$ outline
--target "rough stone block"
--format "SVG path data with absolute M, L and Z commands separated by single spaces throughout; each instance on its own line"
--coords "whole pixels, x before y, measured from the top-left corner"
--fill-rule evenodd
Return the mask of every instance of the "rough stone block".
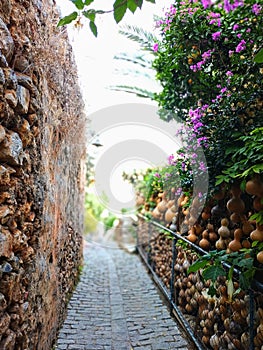
M 2 339 L 0 343 L 0 349 L 3 350 L 13 350 L 15 345 L 16 338 L 16 334 L 13 331 L 9 330 L 8 331 L 7 336 Z
M 21 85 L 18 85 L 17 90 L 17 101 L 16 112 L 20 113 L 21 114 L 26 114 L 28 111 L 30 100 L 30 93 L 28 89 Z
M 9 232 L 9 231 L 4 229 L 0 227 L 0 256 L 8 258 L 10 258 L 12 254 L 12 236 Z
M 0 336 L 4 335 L 8 329 L 9 328 L 10 320 L 11 319 L 9 315 L 6 313 L 4 313 L 2 317 L 0 319 Z M 0 349 L 2 349 L 1 347 L 0 345 Z
M 22 142 L 19 136 L 16 132 L 9 131 L 6 136 L 3 142 L 2 143 L 0 150 L 0 161 L 5 162 L 11 165 L 18 165 L 20 164 L 22 160 L 23 148 Z
M 13 55 L 14 49 L 14 42 L 12 37 L 6 25 L 0 17 L 0 48 L 2 52 L 5 56 L 8 62 L 9 61 L 10 61 Z
M 6 90 L 5 93 L 5 98 L 10 106 L 10 107 L 14 109 L 15 108 L 16 108 L 18 101 L 16 91 L 12 90 Z

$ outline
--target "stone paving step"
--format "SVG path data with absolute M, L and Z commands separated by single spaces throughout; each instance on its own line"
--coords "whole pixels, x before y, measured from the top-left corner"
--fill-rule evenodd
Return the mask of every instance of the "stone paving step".
M 170 315 L 167 306 L 163 302 L 153 281 L 147 272 L 138 255 L 128 253 L 114 245 L 104 247 L 95 243 L 87 243 L 84 250 L 84 268 L 79 282 L 72 296 L 68 306 L 68 314 L 63 326 L 60 331 L 55 349 L 60 350 L 164 350 L 168 349 L 179 350 L 189 350 L 195 348 Z

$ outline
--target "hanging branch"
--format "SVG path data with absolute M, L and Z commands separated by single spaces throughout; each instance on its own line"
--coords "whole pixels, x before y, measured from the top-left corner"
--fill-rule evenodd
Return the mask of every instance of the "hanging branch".
M 57 27 L 67 25 L 75 21 L 75 27 L 82 27 L 81 20 L 84 17 L 89 20 L 89 26 L 91 31 L 96 38 L 98 34 L 97 27 L 95 23 L 96 16 L 109 13 L 113 13 L 114 19 L 116 23 L 119 23 L 123 18 L 128 9 L 134 14 L 137 8 L 141 9 L 143 4 L 143 0 L 116 0 L 113 4 L 113 9 L 109 10 L 103 10 L 87 9 L 91 4 L 94 0 L 69 0 L 74 4 L 77 10 L 66 16 L 65 16 L 59 20 Z M 155 3 L 155 0 L 144 0 L 148 2 Z

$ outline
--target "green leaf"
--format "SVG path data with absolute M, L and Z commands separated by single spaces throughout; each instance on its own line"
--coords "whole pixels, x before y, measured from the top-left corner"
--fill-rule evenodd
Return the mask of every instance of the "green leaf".
M 89 25 L 92 32 L 95 37 L 97 37 L 98 33 L 97 31 L 97 27 L 95 23 L 93 22 L 95 21 L 90 21 Z
M 240 293 L 242 289 L 240 288 L 239 288 L 236 290 L 235 291 L 233 294 L 234 296 L 239 294 Z
M 114 222 L 116 219 L 116 217 L 114 216 L 110 216 L 104 220 L 104 222 L 106 229 L 112 228 L 114 224 Z
M 215 285 L 211 285 L 208 290 L 208 294 L 213 297 L 214 296 L 215 296 L 217 291 L 215 287 L 213 286 Z
M 90 10 L 86 11 L 83 11 L 83 15 L 91 21 L 94 22 L 95 20 L 96 15 L 95 10 Z
M 261 48 L 259 52 L 255 55 L 254 60 L 256 63 L 263 63 L 263 48 Z
M 263 162 L 262 164 L 258 164 L 252 167 L 252 170 L 256 173 L 261 173 L 263 170 Z
M 155 0 L 145 0 L 148 2 L 155 3 Z
M 250 220 L 256 220 L 256 222 L 260 225 L 262 225 L 263 223 L 263 212 L 262 210 L 257 213 L 254 213 L 254 214 L 250 216 Z
M 245 179 L 243 179 L 240 185 L 240 189 L 244 192 L 245 192 L 246 184 L 246 183 Z
M 203 268 L 207 265 L 208 261 L 209 260 L 199 260 L 199 259 L 196 261 L 188 268 L 187 272 L 189 275 L 189 273 L 198 271 L 198 270 Z
M 78 10 L 82 10 L 84 7 L 85 6 L 83 2 L 81 1 L 83 0 L 71 0 L 72 3 L 76 6 Z
M 118 23 L 122 20 L 122 19 L 126 12 L 127 8 L 127 4 L 128 0 L 116 0 L 113 6 L 114 8 L 114 18 L 117 24 Z
M 132 0 L 137 4 L 137 8 L 138 7 L 141 9 L 143 2 L 143 0 Z
M 221 276 L 225 276 L 226 275 L 226 271 L 220 266 L 210 266 L 203 270 L 202 275 L 205 280 L 212 280 L 214 282 L 216 281 L 217 277 Z
M 72 13 L 71 14 L 60 19 L 57 25 L 57 27 L 59 27 L 70 23 L 75 20 L 76 20 L 77 16 L 78 18 L 78 14 L 76 11 Z
M 132 0 L 128 0 L 127 2 L 127 6 L 129 10 L 133 13 L 135 12 L 138 6 L 136 2 L 137 1 Z
M 231 278 L 226 281 L 227 287 L 227 292 L 229 301 L 232 301 L 232 297 L 234 292 L 234 286 L 232 278 L 232 275 Z
M 217 182 L 216 180 L 215 186 L 217 186 L 224 182 L 228 183 L 230 181 L 229 177 L 222 175 L 218 175 L 220 176 L 216 176 Z
M 85 0 L 84 3 L 87 7 L 88 6 L 95 0 Z
M 246 259 L 242 259 L 237 265 L 242 268 L 242 267 L 247 268 L 251 268 L 253 267 L 254 259 L 252 258 L 244 258 Z
M 246 271 L 241 274 L 240 273 L 239 280 L 240 287 L 242 290 L 246 290 L 251 286 L 251 282 L 254 276 L 255 272 L 256 269 L 251 269 Z
M 252 166 L 246 170 L 242 173 L 237 176 L 241 177 L 245 177 L 249 175 L 251 173 L 261 173 L 263 170 L 263 163 L 261 164 L 259 164 Z
M 232 281 L 233 274 L 234 270 L 234 268 L 232 265 L 228 272 L 228 278 L 227 276 L 228 281 Z

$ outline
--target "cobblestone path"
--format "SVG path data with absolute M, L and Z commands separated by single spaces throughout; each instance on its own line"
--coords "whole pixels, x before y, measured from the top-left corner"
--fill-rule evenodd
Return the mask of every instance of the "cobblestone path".
M 191 342 L 187 339 L 174 320 L 170 316 L 168 308 L 162 301 L 156 287 L 137 254 L 129 254 L 122 250 L 112 246 L 107 248 L 96 244 L 88 243 L 84 251 L 85 263 L 80 281 L 69 303 L 68 310 L 68 315 L 60 332 L 55 350 L 162 350 L 166 349 L 181 350 L 193 349 Z

